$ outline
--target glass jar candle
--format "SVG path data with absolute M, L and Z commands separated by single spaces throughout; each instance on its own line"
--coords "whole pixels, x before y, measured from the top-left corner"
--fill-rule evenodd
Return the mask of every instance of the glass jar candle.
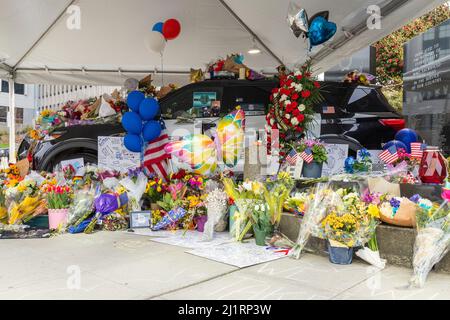
M 419 170 L 419 176 L 422 182 L 425 183 L 442 184 L 447 177 L 447 173 L 446 162 L 444 157 L 438 147 L 429 146 L 425 150 L 423 154 Z

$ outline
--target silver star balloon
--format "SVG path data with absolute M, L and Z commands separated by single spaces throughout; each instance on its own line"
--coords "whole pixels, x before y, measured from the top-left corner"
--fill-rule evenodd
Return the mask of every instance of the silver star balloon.
M 308 17 L 305 9 L 302 8 L 293 2 L 290 2 L 288 10 L 287 19 L 289 26 L 291 30 L 297 38 L 303 34 L 307 34 L 309 30 Z

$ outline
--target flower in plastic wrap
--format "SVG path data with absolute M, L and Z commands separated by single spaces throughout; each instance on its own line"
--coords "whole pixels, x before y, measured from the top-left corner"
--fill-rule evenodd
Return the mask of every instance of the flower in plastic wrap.
M 152 228 L 153 231 L 157 231 L 165 228 L 176 223 L 181 219 L 187 214 L 186 210 L 180 207 L 178 207 L 172 210 L 171 210 L 154 226 Z
M 94 201 L 94 195 L 92 191 L 86 190 L 88 191 L 80 191 L 75 194 L 73 203 L 69 209 L 68 221 L 68 225 L 72 225 L 76 223 L 80 219 L 88 214 L 92 213 Z
M 115 211 L 128 203 L 128 197 L 126 193 L 121 193 L 123 194 L 101 194 L 97 199 L 96 198 L 94 203 L 96 211 L 100 213 L 105 214 L 111 213 Z

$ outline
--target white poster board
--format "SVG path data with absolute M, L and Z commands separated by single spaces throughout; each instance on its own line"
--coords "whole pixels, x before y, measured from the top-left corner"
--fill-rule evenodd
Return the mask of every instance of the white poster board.
M 344 171 L 345 160 L 348 156 L 348 152 L 349 146 L 344 144 L 326 144 L 325 146 L 328 156 L 328 162 L 323 164 L 322 172 L 322 176 L 325 177 L 341 173 Z
M 140 166 L 141 162 L 140 161 L 141 157 L 140 153 L 130 152 L 124 145 L 124 137 L 117 137 L 99 136 L 98 139 L 98 163 L 99 169 L 108 170 L 113 170 L 118 171 L 123 173 L 128 171 L 130 169 L 134 169 Z

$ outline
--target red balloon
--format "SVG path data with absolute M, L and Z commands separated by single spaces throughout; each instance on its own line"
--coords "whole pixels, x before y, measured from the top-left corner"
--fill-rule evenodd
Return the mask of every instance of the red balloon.
M 181 25 L 179 21 L 175 19 L 170 19 L 166 21 L 165 20 L 163 27 L 162 32 L 166 40 L 172 40 L 176 38 L 180 34 L 181 30 Z

